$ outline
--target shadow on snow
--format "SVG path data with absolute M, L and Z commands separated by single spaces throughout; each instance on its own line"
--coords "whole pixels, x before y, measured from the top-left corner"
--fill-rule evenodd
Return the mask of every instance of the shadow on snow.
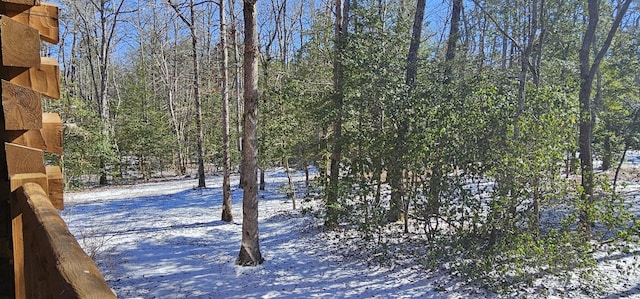
M 287 178 L 282 170 L 268 175 L 267 189 L 260 193 L 260 242 L 265 263 L 257 267 L 240 267 L 234 265 L 241 243 L 242 189 L 232 191 L 234 223 L 218 221 L 221 212 L 222 192 L 221 187 L 198 189 L 189 188 L 172 194 L 71 203 L 62 214 L 81 244 L 97 244 L 99 251 L 97 261 L 111 286 L 122 298 L 214 298 L 335 297 L 368 298 L 380 296 L 438 298 L 443 296 L 433 290 L 433 278 L 413 272 L 404 276 L 384 268 L 370 268 L 356 259 L 345 259 L 325 251 L 324 240 L 315 235 L 319 232 L 309 227 L 314 225 L 314 220 L 291 210 L 290 202 L 279 192 L 281 184 L 286 184 Z

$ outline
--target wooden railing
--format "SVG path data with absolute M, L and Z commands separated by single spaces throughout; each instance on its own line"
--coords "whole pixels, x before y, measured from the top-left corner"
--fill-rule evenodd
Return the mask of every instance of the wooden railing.
M 82 250 L 56 211 L 63 208 L 63 180 L 61 166 L 45 166 L 45 152 L 57 155 L 63 155 L 62 134 L 62 120 L 57 113 L 42 113 L 42 99 L 60 99 L 59 68 L 57 61 L 50 57 L 40 57 L 41 42 L 57 44 L 59 40 L 58 7 L 52 4 L 42 3 L 38 0 L 0 0 L 0 92 L 2 99 L 0 113 L 0 167 L 0 298 L 116 298 L 93 262 Z
M 15 290 L 15 298 L 116 298 L 110 288 L 94 263 L 84 252 L 51 202 L 47 194 L 41 186 L 35 183 L 27 183 L 15 190 L 12 202 L 12 214 Z

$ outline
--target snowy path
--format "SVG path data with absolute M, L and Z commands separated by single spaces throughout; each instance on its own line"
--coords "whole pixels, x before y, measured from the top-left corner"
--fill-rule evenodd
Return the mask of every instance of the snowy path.
M 417 298 L 446 298 L 465 297 L 456 293 L 442 294 L 434 291 L 434 278 L 415 270 L 393 271 L 380 267 L 371 268 L 355 260 L 349 260 L 326 251 L 326 241 L 319 237 L 313 218 L 292 211 L 290 202 L 277 193 L 278 185 L 286 179 L 280 171 L 269 174 L 267 190 L 260 197 L 260 223 L 261 249 L 266 262 L 257 268 L 245 268 L 234 265 L 241 239 L 241 190 L 233 190 L 235 224 L 218 221 L 221 211 L 221 178 L 213 178 L 207 182 L 210 187 L 203 190 L 194 190 L 195 180 L 187 180 L 103 189 L 67 194 L 63 216 L 85 250 L 90 252 L 96 249 L 98 264 L 113 289 L 123 298 L 334 298 L 338 297 L 361 298 Z M 238 186 L 237 177 L 231 186 Z

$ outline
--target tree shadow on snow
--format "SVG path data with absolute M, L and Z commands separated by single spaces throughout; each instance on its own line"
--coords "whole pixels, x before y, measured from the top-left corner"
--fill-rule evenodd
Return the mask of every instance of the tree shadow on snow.
M 398 273 L 383 267 L 368 267 L 362 260 L 345 258 L 328 252 L 325 241 L 317 236 L 318 230 L 308 228 L 314 225 L 312 218 L 291 210 L 286 203 L 286 195 L 280 192 L 280 186 L 286 182 L 286 175 L 276 172 L 260 195 L 260 243 L 265 263 L 257 267 L 241 267 L 234 265 L 241 243 L 242 189 L 233 189 L 233 212 L 236 223 L 218 221 L 221 211 L 222 193 L 220 188 L 188 189 L 171 194 L 69 204 L 63 215 L 74 233 L 84 230 L 99 230 L 103 234 L 111 236 L 108 240 L 110 251 L 99 264 L 109 268 L 108 281 L 120 297 L 167 298 L 187 298 L 308 297 L 339 297 L 364 298 L 394 296 L 400 297 L 439 298 L 443 296 L 434 290 L 434 278 L 419 272 Z

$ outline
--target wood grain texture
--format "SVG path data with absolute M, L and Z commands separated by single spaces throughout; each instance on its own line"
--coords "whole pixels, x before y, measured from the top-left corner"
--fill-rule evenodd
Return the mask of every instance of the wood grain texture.
M 5 15 L 22 24 L 27 25 L 37 30 L 42 40 L 54 44 L 58 44 L 59 40 L 59 9 L 55 4 L 47 3 L 42 3 L 34 7 L 5 3 L 0 3 L 0 13 Z
M 26 298 L 25 270 L 24 267 L 25 262 L 24 259 L 24 249 L 23 226 L 22 215 L 20 214 L 12 218 L 12 231 L 13 253 L 14 275 L 14 284 L 15 298 L 20 299 Z
M 26 291 L 26 298 L 39 298 L 41 294 L 49 294 L 44 297 L 54 296 L 51 298 L 99 298 L 112 299 L 116 297 L 113 293 L 93 262 L 84 252 L 76 240 L 68 230 L 66 225 L 49 200 L 47 194 L 39 185 L 32 183 L 26 183 L 14 193 L 17 200 L 25 202 L 22 211 L 23 234 L 25 253 L 25 263 L 24 267 Z
M 27 88 L 2 80 L 1 84 L 2 92 L 2 103 L 6 130 L 19 130 L 40 129 L 42 126 L 42 110 L 41 95 Z
M 41 150 L 23 146 L 9 143 L 5 143 L 5 148 L 7 160 L 8 176 L 12 177 L 17 174 L 30 173 L 39 173 L 46 174 L 46 170 L 44 164 L 44 152 Z
M 58 166 L 46 166 L 46 174 L 48 182 L 48 190 L 49 198 L 53 206 L 58 210 L 64 210 L 64 199 L 63 201 L 64 193 L 64 187 L 63 174 L 61 168 Z
M 6 73 L 2 77 L 9 77 L 10 82 L 22 86 L 30 88 L 43 95 L 53 99 L 60 99 L 59 64 L 55 59 L 48 57 L 42 57 L 41 62 L 39 66 L 30 68 L 24 71 L 16 70 L 13 68 L 7 69 L 2 73 Z
M 45 142 L 45 146 L 44 150 L 47 152 L 56 154 L 61 155 L 63 154 L 63 128 L 62 121 L 60 117 L 57 113 L 43 113 L 43 125 L 41 130 L 41 135 Z
M 10 142 L 16 144 L 42 150 L 46 152 L 62 155 L 63 153 L 63 128 L 60 116 L 56 113 L 42 113 L 42 129 L 22 130 L 4 131 L 3 141 Z
M 37 5 L 41 2 L 38 0 L 0 0 L 0 2 L 4 3 L 8 3 L 25 5 L 29 5 L 34 6 L 32 5 Z
M 2 62 L 3 66 L 22 67 L 31 68 L 40 66 L 40 37 L 37 30 L 26 25 L 20 23 L 6 16 L 2 15 L 0 18 L 0 38 Z
M 8 131 L 4 131 L 4 141 L 20 145 L 38 149 L 42 150 L 46 150 L 47 147 L 41 131 L 42 130 L 34 129 L 32 130 Z
M 47 174 L 39 173 L 22 173 L 20 174 L 16 174 L 10 177 L 11 193 L 26 183 L 36 183 L 42 187 L 44 191 L 49 191 L 48 182 L 48 178 Z
M 38 68 L 33 68 L 29 69 L 29 75 L 32 89 L 52 99 L 60 99 L 60 88 L 59 65 L 56 59 L 49 57 L 42 57 L 40 65 Z

